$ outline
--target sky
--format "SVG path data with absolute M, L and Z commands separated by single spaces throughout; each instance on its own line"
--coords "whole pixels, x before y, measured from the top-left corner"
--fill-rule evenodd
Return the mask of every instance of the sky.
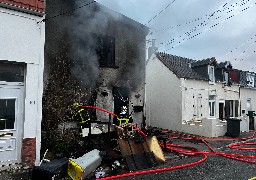
M 208 58 L 215 57 L 218 62 L 230 61 L 234 68 L 255 72 L 256 66 L 256 0 L 98 0 L 98 2 L 113 10 L 118 12 L 150 28 L 150 32 L 147 37 L 147 47 L 151 45 L 150 41 L 155 38 L 157 44 L 159 51 L 196 60 L 200 60 Z

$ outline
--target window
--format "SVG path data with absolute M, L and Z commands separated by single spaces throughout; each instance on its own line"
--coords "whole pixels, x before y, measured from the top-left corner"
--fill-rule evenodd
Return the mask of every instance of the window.
M 201 116 L 201 109 L 202 107 L 201 102 L 202 96 L 200 95 L 198 95 L 197 100 L 197 118 L 200 118 Z
M 208 69 L 209 82 L 211 83 L 215 83 L 215 77 L 214 70 L 214 66 L 209 66 Z
M 197 94 L 199 95 L 195 96 L 194 103 L 194 117 L 197 118 L 201 118 L 202 114 L 201 113 L 202 104 L 201 103 L 202 95 L 201 94 Z
M 225 114 L 224 111 L 225 113 L 224 108 L 224 101 L 222 100 L 220 101 L 219 102 L 219 119 L 222 120 L 224 119 Z
M 15 99 L 0 99 L 0 130 L 13 129 L 14 129 L 15 119 Z
M 96 51 L 98 56 L 99 62 L 100 67 L 115 67 L 115 38 L 110 36 L 102 35 L 94 35 L 96 36 L 97 44 Z
M 24 74 L 25 64 L 21 63 L 13 63 L 6 61 L 0 61 L 0 81 L 9 82 L 24 82 Z
M 254 87 L 254 76 L 256 75 L 249 73 L 247 73 L 246 78 L 247 86 L 252 87 Z
M 247 98 L 247 112 L 252 110 L 251 105 L 251 98 Z
M 215 117 L 215 96 L 214 95 L 210 95 L 209 98 L 209 116 L 211 117 Z
M 229 72 L 225 72 L 223 73 L 224 81 L 226 86 L 231 86 L 232 84 L 232 83 Z
M 225 103 L 225 114 L 226 118 L 233 117 L 238 117 L 238 113 L 239 101 L 237 100 L 226 100 Z

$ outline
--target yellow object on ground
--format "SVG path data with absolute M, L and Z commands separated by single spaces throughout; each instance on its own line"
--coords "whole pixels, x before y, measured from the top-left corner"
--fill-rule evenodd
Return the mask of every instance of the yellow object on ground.
M 73 180 L 81 180 L 83 176 L 84 171 L 83 170 L 81 166 L 80 166 L 75 162 L 71 160 L 69 160 L 68 165 L 68 174 L 72 179 Z
M 73 180 L 81 180 L 88 176 L 91 173 L 101 164 L 102 159 L 100 155 L 99 156 L 100 151 L 96 149 L 95 149 L 91 151 L 78 158 L 74 159 L 70 158 L 68 164 L 68 174 L 72 179 Z

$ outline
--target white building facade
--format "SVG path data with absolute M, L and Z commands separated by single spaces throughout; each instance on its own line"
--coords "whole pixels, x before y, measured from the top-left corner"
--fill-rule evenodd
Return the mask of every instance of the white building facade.
M 255 82 L 256 80 L 255 73 L 251 72 L 249 72 L 241 71 L 240 75 L 241 83 L 240 93 L 241 99 L 241 120 L 242 118 L 241 126 L 242 130 L 247 131 L 251 130 L 255 130 L 256 128 L 255 114 L 256 110 L 256 86 Z
M 225 78 L 222 79 L 215 75 L 215 70 L 223 68 L 229 65 L 223 63 L 223 67 L 218 67 L 215 58 L 200 61 L 196 61 L 185 58 L 170 55 L 162 53 L 156 53 L 147 61 L 146 70 L 146 114 L 147 124 L 151 126 L 156 127 L 184 132 L 209 137 L 215 137 L 224 135 L 227 131 L 227 126 L 226 117 L 231 118 L 239 118 L 240 112 L 239 100 L 240 98 L 240 89 L 238 84 L 234 84 L 229 86 L 224 82 Z
M 8 1 L 0 0 L 0 22 L 1 26 L 0 31 L 0 90 L 0 109 L 1 113 L 0 118 L 0 165 L 7 165 L 15 163 L 21 163 L 29 165 L 38 164 L 40 159 L 41 128 L 42 108 L 43 78 L 44 56 L 45 28 L 43 20 L 44 18 L 44 1 Z

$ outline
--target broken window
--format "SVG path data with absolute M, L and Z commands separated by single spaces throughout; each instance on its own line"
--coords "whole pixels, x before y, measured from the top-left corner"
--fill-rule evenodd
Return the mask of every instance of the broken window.
M 211 83 L 215 83 L 215 79 L 214 70 L 214 66 L 209 66 L 208 69 L 209 82 Z
M 214 95 L 210 95 L 209 98 L 209 116 L 211 117 L 215 117 L 215 96 Z
M 98 57 L 100 67 L 115 67 L 115 38 L 110 36 L 102 35 L 96 35 L 97 42 L 97 46 L 96 50 Z

